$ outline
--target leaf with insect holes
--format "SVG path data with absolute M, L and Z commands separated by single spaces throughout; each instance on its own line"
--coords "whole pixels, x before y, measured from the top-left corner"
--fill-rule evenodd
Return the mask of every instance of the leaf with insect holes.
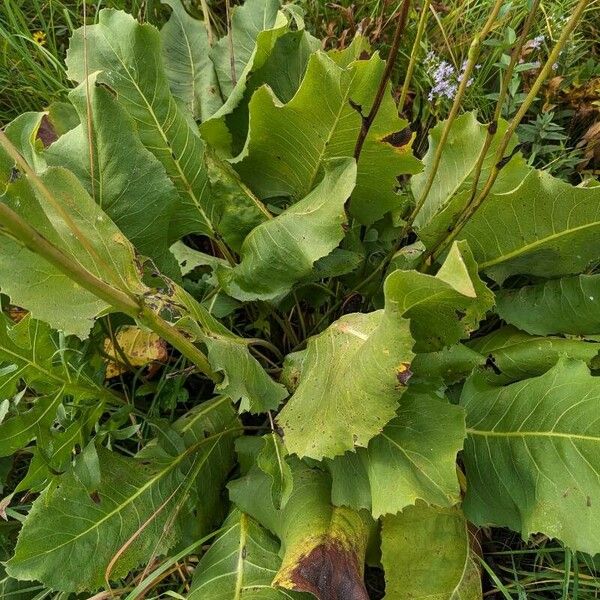
M 394 417 L 410 373 L 409 365 L 414 356 L 412 347 L 448 345 L 467 335 L 491 304 L 491 294 L 477 276 L 474 263 L 465 244 L 456 244 L 436 277 L 411 271 L 395 271 L 387 277 L 384 285 L 385 309 L 366 314 L 360 313 L 346 315 L 337 320 L 322 333 L 309 339 L 295 391 L 276 419 L 284 431 L 286 445 L 291 453 L 316 459 L 330 458 L 367 445 Z
M 469 530 L 469 525 L 459 507 L 437 508 L 420 503 L 396 515 L 390 515 L 383 518 L 382 533 L 382 560 L 386 582 L 386 599 L 391 600 L 413 600 L 418 599 L 445 600 L 480 600 L 482 596 L 481 574 L 476 552 L 477 542 Z
M 480 354 L 489 372 L 496 374 L 496 382 L 501 383 L 508 383 L 525 379 L 543 374 L 556 364 L 561 357 L 565 357 L 584 361 L 592 369 L 600 369 L 600 343 L 592 341 L 565 338 L 553 336 L 542 337 L 530 335 L 513 327 L 508 326 L 496 330 L 488 334 L 467 342 L 467 346 Z
M 463 455 L 468 483 L 464 506 L 466 517 L 477 525 L 490 524 L 508 527 L 521 533 L 525 539 L 537 532 L 561 539 L 568 548 L 592 554 L 600 552 L 600 534 L 595 524 L 600 517 L 600 483 L 598 477 L 600 466 L 600 423 L 598 407 L 600 402 L 600 383 L 581 361 L 562 359 L 554 367 L 541 376 L 503 386 L 494 381 L 493 375 L 476 373 L 466 382 L 461 395 L 461 404 L 466 411 L 467 438 Z
M 163 452 L 142 458 L 127 458 L 103 448 L 98 448 L 101 479 L 97 489 L 90 492 L 72 470 L 62 476 L 56 485 L 48 487 L 34 502 L 20 533 L 14 555 L 7 563 L 7 574 L 18 579 L 37 580 L 56 590 L 71 591 L 93 591 L 106 585 L 107 580 L 123 578 L 132 569 L 153 556 L 162 555 L 179 540 L 193 517 L 188 500 L 195 487 L 209 485 L 210 493 L 218 495 L 218 489 L 231 467 L 233 456 L 233 439 L 237 433 L 237 420 L 231 404 L 218 400 L 209 404 L 199 418 L 193 418 L 181 424 L 179 431 L 187 442 L 185 451 L 173 457 Z
M 361 113 L 366 116 L 374 100 L 385 64 L 377 54 L 368 60 L 357 60 L 347 68 L 340 67 L 324 53 L 316 52 L 311 56 L 301 86 L 289 102 L 282 104 L 268 87 L 263 86 L 254 93 L 249 105 L 249 136 L 243 151 L 233 163 L 245 182 L 263 199 L 288 196 L 297 201 L 306 196 L 320 178 L 324 160 L 331 157 L 352 156 L 362 124 Z M 350 214 L 362 223 L 373 223 L 389 211 L 400 207 L 402 203 L 396 192 L 398 175 L 419 172 L 421 163 L 411 154 L 411 136 L 406 121 L 399 118 L 388 86 L 383 101 L 367 137 L 358 163 L 357 182 L 349 207 Z

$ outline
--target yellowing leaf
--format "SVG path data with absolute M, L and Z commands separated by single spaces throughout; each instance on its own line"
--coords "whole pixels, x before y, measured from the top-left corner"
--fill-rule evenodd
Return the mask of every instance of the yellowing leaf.
M 165 362 L 168 357 L 166 343 L 157 334 L 151 331 L 142 329 L 136 326 L 123 326 L 117 333 L 114 340 L 107 338 L 104 343 L 104 353 L 109 357 L 107 361 L 106 378 L 110 379 L 130 370 L 130 367 L 143 367 L 154 361 Z

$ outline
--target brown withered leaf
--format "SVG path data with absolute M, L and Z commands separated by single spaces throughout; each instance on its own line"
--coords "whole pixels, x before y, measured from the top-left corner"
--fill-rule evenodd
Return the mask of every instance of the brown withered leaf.
M 106 377 L 108 379 L 118 376 L 132 368 L 139 368 L 154 362 L 164 362 L 167 358 L 167 350 L 166 343 L 157 335 L 151 331 L 143 330 L 136 326 L 125 326 L 120 328 L 116 336 L 116 348 L 114 341 L 108 337 L 104 342 L 104 352 L 108 358 L 107 360 Z

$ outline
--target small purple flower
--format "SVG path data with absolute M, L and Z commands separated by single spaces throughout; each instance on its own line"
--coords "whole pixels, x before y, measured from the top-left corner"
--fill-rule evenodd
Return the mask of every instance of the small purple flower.
M 429 52 L 425 59 L 425 65 L 433 84 L 428 96 L 429 101 L 433 101 L 437 98 L 445 98 L 452 100 L 465 73 L 467 61 L 463 62 L 459 73 L 457 73 L 455 68 L 448 62 L 437 57 L 433 52 Z M 472 84 L 472 78 L 468 80 L 467 86 Z
M 546 40 L 544 35 L 539 35 L 529 41 L 529 45 L 531 48 L 536 49 L 536 50 L 540 48 L 542 43 Z

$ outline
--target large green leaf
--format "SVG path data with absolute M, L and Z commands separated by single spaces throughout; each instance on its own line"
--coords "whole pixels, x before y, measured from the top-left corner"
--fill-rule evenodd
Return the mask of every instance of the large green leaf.
M 194 118 L 204 120 L 218 110 L 222 104 L 218 81 L 209 53 L 210 48 L 207 29 L 205 23 L 192 17 L 186 10 L 181 0 L 161 0 L 172 8 L 172 14 L 161 30 L 162 55 L 165 72 L 173 95 L 184 101 Z
M 278 421 L 285 433 L 286 446 L 292 453 L 317 459 L 334 457 L 357 447 L 366 447 L 370 439 L 377 435 L 394 416 L 406 382 L 404 378 L 411 375 L 408 368 L 413 357 L 412 345 L 441 346 L 455 342 L 473 328 L 491 303 L 491 294 L 477 277 L 475 266 L 466 246 L 461 243 L 454 246 L 436 277 L 411 271 L 394 271 L 385 281 L 385 309 L 366 314 L 358 313 L 344 316 L 319 335 L 309 339 L 295 393 L 279 414 Z
M 334 508 L 330 502 L 330 479 L 326 473 L 318 469 L 312 469 L 296 458 L 290 461 L 293 474 L 293 491 L 284 508 L 280 510 L 275 509 L 271 501 L 269 477 L 254 465 L 244 477 L 229 484 L 230 496 L 234 503 L 277 536 L 281 541 L 282 563 L 273 584 L 287 589 L 312 593 L 321 600 L 329 598 L 348 598 L 354 600 L 369 600 L 362 579 L 362 573 L 367 541 L 369 520 L 365 516 L 346 508 Z
M 199 233 L 218 239 L 222 237 L 227 241 L 231 231 L 237 238 L 241 231 L 249 232 L 255 225 L 267 218 L 266 210 L 246 188 L 238 183 L 234 175 L 214 157 L 210 157 L 194 123 L 190 121 L 170 91 L 162 63 L 159 32 L 151 25 L 138 23 L 133 17 L 123 12 L 105 9 L 100 12 L 97 24 L 87 27 L 87 58 L 84 51 L 84 35 L 82 29 L 76 30 L 72 38 L 66 61 L 69 77 L 79 82 L 84 81 L 88 73 L 99 71 L 97 81 L 113 89 L 119 102 L 135 121 L 143 144 L 159 159 L 180 193 L 180 203 L 169 226 L 169 237 L 172 242 L 189 233 Z M 219 172 L 219 177 L 210 176 L 210 167 Z M 215 179 L 224 178 L 214 190 Z M 224 194 L 218 187 L 222 185 L 228 191 Z
M 497 386 L 482 374 L 473 375 L 464 386 L 460 402 L 466 410 L 467 430 L 464 458 L 468 483 L 464 506 L 467 517 L 476 524 L 491 524 L 508 527 L 521 533 L 524 538 L 537 531 L 560 539 L 570 548 L 593 554 L 600 552 L 600 533 L 596 525 L 600 516 L 600 380 L 591 376 L 584 362 L 562 359 L 558 364 L 542 376 L 504 386 Z
M 429 507 L 421 503 L 404 510 L 400 515 L 384 517 L 382 531 L 382 561 L 385 572 L 387 600 L 478 600 L 482 599 L 481 578 L 477 560 L 471 547 L 472 539 L 468 524 L 462 512 L 458 507 L 444 508 Z
M 600 229 L 600 187 L 575 187 L 542 171 L 532 170 L 515 190 L 504 193 L 491 193 L 464 227 L 459 236 L 468 241 L 480 268 L 496 281 L 501 282 L 511 275 L 522 274 L 551 277 L 580 273 L 592 262 L 600 258 L 600 252 L 596 243 Z
M 503 290 L 497 295 L 498 314 L 507 322 L 532 334 L 543 335 L 559 333 L 582 335 L 600 334 L 600 311 L 597 304 L 600 299 L 600 275 L 581 275 L 547 281 L 523 287 L 516 290 Z
M 444 262 L 435 277 L 412 270 L 406 271 L 398 270 L 389 275 L 386 284 L 397 304 L 397 310 L 411 320 L 411 331 L 415 341 L 415 349 L 420 352 L 440 349 L 468 336 L 470 332 L 476 329 L 487 310 L 491 309 L 494 303 L 494 295 L 477 275 L 477 266 L 469 248 L 464 242 L 454 243 Z
M 279 24 L 275 24 L 273 29 L 260 32 L 256 40 L 256 51 L 246 66 L 233 92 L 229 97 L 222 108 L 200 127 L 203 137 L 212 145 L 228 156 L 238 155 L 242 150 L 247 139 L 249 115 L 248 106 L 253 93 L 261 86 L 267 84 L 281 102 L 289 102 L 300 86 L 311 54 L 320 49 L 321 45 L 319 41 L 304 30 L 290 30 L 288 26 L 283 26 L 281 17 L 278 17 Z
M 72 173 L 63 168 L 49 168 L 40 175 L 37 183 L 18 169 L 14 161 L 0 151 L 0 185 L 4 191 L 0 199 L 66 256 L 80 267 L 113 288 L 131 296 L 138 295 L 146 290 L 140 279 L 133 246 L 95 202 Z M 49 323 L 52 327 L 83 338 L 87 336 L 96 317 L 109 309 L 109 305 L 74 282 L 55 267 L 7 235 L 0 235 L 0 287 L 16 304 L 30 310 L 33 316 Z
M 211 410 L 204 413 L 202 418 L 184 424 L 181 433 L 195 440 L 181 454 L 174 456 L 159 453 L 141 458 L 126 458 L 102 448 L 98 449 L 102 477 L 96 489 L 89 490 L 73 471 L 62 476 L 57 485 L 48 487 L 34 503 L 23 525 L 13 557 L 7 562 L 7 573 L 18 579 L 37 580 L 54 589 L 73 592 L 98 589 L 108 580 L 123 577 L 133 568 L 152 557 L 164 553 L 179 539 L 191 520 L 198 517 L 191 514 L 188 498 L 193 494 L 202 499 L 203 492 L 214 496 L 232 466 L 233 440 L 239 428 L 232 406 L 219 399 L 211 404 Z M 213 508 L 214 498 L 205 505 L 199 504 L 197 509 L 201 519 L 207 519 L 202 513 Z
M 600 368 L 600 344 L 596 342 L 557 337 L 531 336 L 512 327 L 503 327 L 487 335 L 473 340 L 467 343 L 469 348 L 479 353 L 486 362 L 489 370 L 496 373 L 498 382 L 507 383 L 542 374 L 556 364 L 560 357 L 566 357 L 585 361 L 590 368 L 596 369 Z
M 153 259 L 158 267 L 170 275 L 176 272 L 175 261 L 169 251 L 169 239 L 168 224 L 178 203 L 178 194 L 160 162 L 140 141 L 135 124 L 109 91 L 96 84 L 97 74 L 93 75 L 70 93 L 69 98 L 79 114 L 81 124 L 68 132 L 51 145 L 45 152 L 46 159 L 50 165 L 66 167 L 73 172 L 99 205 L 129 239 L 140 253 Z M 90 158 L 90 142 L 92 150 L 92 162 Z
M 356 168 L 354 161 L 348 158 L 331 160 L 325 163 L 323 180 L 303 199 L 290 207 L 277 217 L 258 226 L 246 237 L 241 249 L 241 263 L 231 270 L 221 269 L 219 275 L 220 284 L 228 294 L 240 300 L 273 299 L 290 291 L 293 285 L 311 274 L 314 263 L 334 250 L 343 238 L 347 219 L 344 206 L 355 184 Z
M 257 47 L 261 45 L 257 39 L 264 31 L 273 42 L 277 36 L 277 31 L 268 31 L 277 25 L 280 0 L 246 0 L 243 5 L 233 8 L 231 19 L 231 40 L 227 35 L 220 39 L 211 51 L 210 55 L 215 67 L 221 92 L 224 98 L 228 98 L 232 93 L 238 82 L 242 80 L 247 73 L 247 66 L 252 63 Z
M 486 138 L 488 126 L 478 122 L 474 112 L 468 112 L 456 118 L 452 125 L 432 186 L 414 222 L 420 238 L 428 248 L 443 239 L 471 198 L 477 162 Z M 411 179 L 411 186 L 413 194 L 416 199 L 420 198 L 433 167 L 433 158 L 438 146 L 445 122 L 440 122 L 430 131 L 428 151 L 423 159 L 424 171 Z M 518 186 L 529 170 L 521 156 L 516 156 L 501 170 L 493 188 L 495 193 L 506 192 Z M 500 119 L 497 132 L 483 162 L 478 187 L 482 187 L 494 163 L 497 148 L 507 128 L 507 122 Z M 509 154 L 517 143 L 515 135 L 505 152 Z
M 397 416 L 385 428 L 381 434 L 372 439 L 366 449 L 361 448 L 334 459 L 328 463 L 333 480 L 332 497 L 334 504 L 349 506 L 356 509 L 366 508 L 371 510 L 374 517 L 398 512 L 420 500 L 439 506 L 451 506 L 460 500 L 460 491 L 456 471 L 456 455 L 462 448 L 465 435 L 464 415 L 462 410 L 429 393 L 413 392 L 410 388 L 401 398 Z
M 271 584 L 281 564 L 281 559 L 278 554 L 280 544 L 262 527 L 252 518 L 238 510 L 233 510 L 222 527 L 223 532 L 217 537 L 196 568 L 188 600 L 234 600 L 243 598 L 245 600 L 283 600 L 293 598 L 310 598 L 310 596 L 275 588 Z
M 317 52 L 311 56 L 302 84 L 292 99 L 284 105 L 266 85 L 255 92 L 249 104 L 249 137 L 244 151 L 236 160 L 236 167 L 241 176 L 262 199 L 291 195 L 293 200 L 301 199 L 313 188 L 321 173 L 324 159 L 339 156 L 353 156 L 355 144 L 362 125 L 362 118 L 358 106 L 365 115 L 372 105 L 385 64 L 376 54 L 369 60 L 357 60 L 347 69 L 341 68 L 323 52 Z M 388 89 L 366 140 L 358 164 L 357 184 L 350 204 L 350 213 L 363 223 L 372 223 L 388 211 L 400 207 L 401 201 L 396 193 L 397 175 L 418 172 L 421 164 L 411 155 L 410 144 L 395 147 L 393 134 L 406 128 L 407 122 L 398 117 L 396 108 Z
M 365 314 L 353 314 L 342 317 L 321 334 L 309 339 L 298 388 L 281 411 L 277 419 L 285 434 L 285 444 L 292 453 L 317 459 L 339 455 L 358 446 L 366 446 L 370 439 L 382 431 L 384 426 L 393 418 L 404 388 L 398 381 L 397 374 L 405 371 L 413 356 L 412 350 L 413 340 L 410 334 L 408 322 L 392 309 Z

